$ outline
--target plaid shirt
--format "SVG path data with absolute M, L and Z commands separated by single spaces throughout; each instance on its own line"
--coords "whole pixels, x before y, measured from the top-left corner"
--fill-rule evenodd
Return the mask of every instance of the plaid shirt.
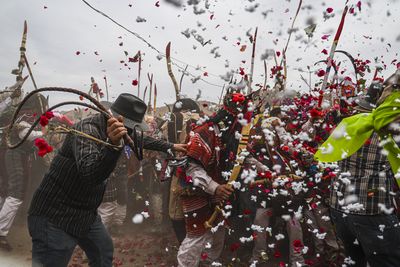
M 373 215 L 383 213 L 389 209 L 393 208 L 393 200 L 391 194 L 393 187 L 394 177 L 386 157 L 382 152 L 379 143 L 379 137 L 375 132 L 369 141 L 353 155 L 346 159 L 338 162 L 340 171 L 336 178 L 332 181 L 331 200 L 331 207 L 341 211 L 353 214 L 366 215 Z

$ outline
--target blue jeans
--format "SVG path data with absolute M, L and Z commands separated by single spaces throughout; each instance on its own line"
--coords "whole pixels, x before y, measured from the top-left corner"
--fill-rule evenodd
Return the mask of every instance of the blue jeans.
M 112 267 L 113 251 L 113 244 L 110 237 L 101 221 L 99 215 L 96 220 L 92 225 L 87 235 L 79 238 L 70 235 L 49 222 L 47 218 L 39 216 L 28 216 L 28 224 L 29 232 L 32 238 L 32 267 L 67 267 L 76 245 L 79 245 L 85 252 L 89 260 L 89 266 L 94 267 Z
M 337 232 L 338 237 L 343 243 L 345 249 L 346 257 L 350 257 L 355 263 L 354 265 L 347 265 L 353 267 L 366 267 L 368 262 L 371 267 L 400 267 L 400 228 L 399 221 L 396 215 L 364 215 L 346 214 L 331 208 L 331 216 Z

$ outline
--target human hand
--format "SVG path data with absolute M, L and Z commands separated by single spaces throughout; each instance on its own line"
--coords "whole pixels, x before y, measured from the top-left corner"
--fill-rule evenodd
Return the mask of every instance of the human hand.
M 113 145 L 119 145 L 123 136 L 127 134 L 127 130 L 124 126 L 123 121 L 123 117 L 119 115 L 118 119 L 114 117 L 110 118 L 107 122 L 107 135 Z
M 185 144 L 174 144 L 172 148 L 173 151 L 184 153 L 187 153 L 187 146 L 189 145 Z
M 234 191 L 234 190 L 231 185 L 225 184 L 221 185 L 219 185 L 216 189 L 215 193 L 216 197 L 219 197 L 223 199 L 228 199 L 230 196 Z

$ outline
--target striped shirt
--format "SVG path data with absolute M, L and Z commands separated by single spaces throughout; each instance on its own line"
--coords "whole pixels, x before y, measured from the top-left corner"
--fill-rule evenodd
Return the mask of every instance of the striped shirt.
M 393 187 L 394 177 L 386 157 L 382 152 L 379 143 L 379 137 L 375 132 L 369 141 L 353 155 L 344 160 L 338 162 L 340 171 L 336 178 L 332 180 L 331 199 L 331 207 L 340 211 L 353 214 L 366 215 L 370 215 L 381 214 L 393 208 L 393 200 L 391 194 Z
M 86 234 L 97 217 L 97 208 L 101 204 L 106 187 L 107 179 L 115 167 L 121 152 L 93 141 L 74 135 L 68 134 L 61 148 L 53 160 L 49 169 L 35 193 L 32 200 L 29 211 L 29 215 L 46 217 L 49 221 L 70 234 L 76 236 L 82 236 Z M 99 114 L 81 121 L 75 125 L 76 129 L 99 139 L 106 141 L 107 137 L 106 131 L 107 127 L 107 120 L 103 115 Z M 149 149 L 167 152 L 172 146 L 172 144 L 146 136 L 144 139 L 144 148 Z

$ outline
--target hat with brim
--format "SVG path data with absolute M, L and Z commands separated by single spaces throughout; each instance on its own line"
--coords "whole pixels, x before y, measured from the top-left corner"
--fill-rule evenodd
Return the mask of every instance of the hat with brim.
M 376 108 L 377 104 L 376 106 L 377 101 L 383 90 L 383 88 L 382 84 L 377 82 L 373 82 L 369 87 L 366 94 L 361 96 L 356 99 L 356 103 L 361 109 L 365 110 L 370 111 Z
M 124 126 L 128 128 L 133 129 L 136 127 L 144 131 L 148 131 L 149 129 L 148 125 L 144 121 L 144 117 L 146 112 L 147 106 L 141 99 L 131 94 L 125 93 L 119 95 L 115 102 L 111 106 L 111 111 L 115 117 L 122 116 L 124 119 Z
M 355 108 L 360 110 L 363 111 L 370 111 L 377 107 L 373 104 L 368 101 L 367 102 L 366 96 L 362 96 L 358 98 L 357 97 L 356 102 L 357 106 Z

